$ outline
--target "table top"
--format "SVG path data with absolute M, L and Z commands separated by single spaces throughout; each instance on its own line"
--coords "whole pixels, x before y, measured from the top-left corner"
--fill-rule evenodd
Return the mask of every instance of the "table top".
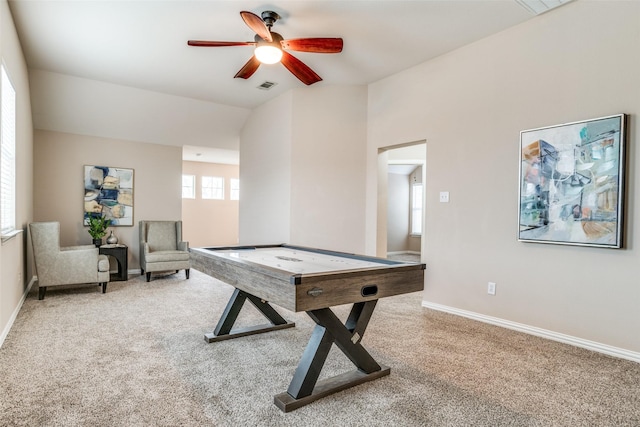
M 114 248 L 127 248 L 127 246 L 123 244 L 103 244 L 105 245 L 101 245 L 99 248 L 109 249 Z
M 244 291 L 293 311 L 299 311 L 368 300 L 422 290 L 424 286 L 424 273 L 425 265 L 333 251 L 289 245 L 262 245 L 206 248 L 190 248 L 192 267 Z
M 206 249 L 214 251 L 219 256 L 230 259 L 257 264 L 295 274 L 309 274 L 351 270 L 401 264 L 397 262 L 325 251 L 312 250 L 307 248 L 280 246 L 270 247 L 240 247 L 228 249 Z

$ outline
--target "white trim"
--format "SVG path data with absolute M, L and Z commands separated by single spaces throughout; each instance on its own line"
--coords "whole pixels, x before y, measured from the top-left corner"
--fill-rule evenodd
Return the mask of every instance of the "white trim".
M 421 253 L 422 252 L 414 251 L 389 251 L 391 252 L 387 252 L 387 256 L 396 255 L 404 255 L 408 254 L 415 255 L 420 255 Z
M 473 312 L 459 309 L 423 300 L 422 305 L 423 307 L 453 314 L 490 324 L 548 339 L 616 357 L 640 363 L 640 353 L 572 336 L 528 325 L 510 321 Z
M 9 241 L 15 237 L 19 234 L 23 232 L 23 229 L 15 229 L 5 234 L 2 234 L 1 239 L 1 243 L 4 244 L 4 243 Z
M 35 275 L 30 281 L 19 303 L 9 319 L 5 327 L 0 336 L 0 348 L 3 344 L 11 329 L 16 318 L 27 296 L 30 291 L 32 286 L 36 281 Z

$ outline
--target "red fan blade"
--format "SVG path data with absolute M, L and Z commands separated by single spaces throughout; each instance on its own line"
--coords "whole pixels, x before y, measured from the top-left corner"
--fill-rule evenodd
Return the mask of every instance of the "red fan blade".
M 338 53 L 342 51 L 343 45 L 343 38 L 303 38 L 301 39 L 282 40 L 281 44 L 284 49 L 288 49 L 296 51 L 320 53 Z
M 192 46 L 207 47 L 217 47 L 238 46 L 252 46 L 256 44 L 255 42 L 236 42 L 214 41 L 188 40 L 188 45 Z
M 311 69 L 301 61 L 284 50 L 281 62 L 285 67 L 301 81 L 306 85 L 310 85 L 317 82 L 323 79 L 319 76 Z
M 234 77 L 235 78 L 240 78 L 247 79 L 251 77 L 255 72 L 261 64 L 254 55 L 252 56 L 248 62 L 242 67 Z
M 241 11 L 240 14 L 245 23 L 257 34 L 263 39 L 269 42 L 273 42 L 272 37 L 269 29 L 261 18 L 251 12 L 245 11 Z

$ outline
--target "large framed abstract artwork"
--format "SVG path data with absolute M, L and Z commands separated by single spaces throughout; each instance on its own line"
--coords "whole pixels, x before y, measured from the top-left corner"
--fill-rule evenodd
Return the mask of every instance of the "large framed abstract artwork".
M 559 125 L 522 131 L 520 135 L 519 214 L 519 229 L 518 240 L 526 242 L 531 242 L 616 248 L 622 248 L 624 203 L 625 161 L 625 133 L 626 115 L 620 114 L 606 117 Z
M 133 226 L 133 207 L 134 173 L 133 169 L 88 165 L 84 167 L 84 225 L 88 225 L 88 218 L 94 216 L 103 216 L 111 220 L 111 226 Z

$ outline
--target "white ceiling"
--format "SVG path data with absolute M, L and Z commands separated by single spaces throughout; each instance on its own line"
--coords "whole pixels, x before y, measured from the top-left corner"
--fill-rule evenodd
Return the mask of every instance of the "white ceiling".
M 259 14 L 265 10 L 275 10 L 282 18 L 272 28 L 286 38 L 319 37 L 343 37 L 344 51 L 338 54 L 292 53 L 325 79 L 315 85 L 366 85 L 445 53 L 535 17 L 514 0 L 423 0 L 403 1 L 399 0 L 277 1 L 267 3 L 260 1 L 134 0 L 9 0 L 10 6 L 29 68 L 103 82 L 245 109 L 251 109 L 291 89 L 305 87 L 280 64 L 263 66 L 248 80 L 234 79 L 234 75 L 253 54 L 250 46 L 207 48 L 187 46 L 187 40 L 252 41 L 255 34 L 244 24 L 239 14 L 241 9 Z M 266 92 L 256 88 L 266 80 L 278 84 Z
M 405 175 L 410 175 L 418 166 L 423 164 L 426 162 L 427 152 L 426 142 L 385 150 L 387 155 L 387 161 L 388 173 L 391 173 Z
M 414 172 L 414 170 L 419 166 L 415 164 L 389 164 L 388 167 L 388 173 L 392 174 L 405 175 L 409 175 Z

